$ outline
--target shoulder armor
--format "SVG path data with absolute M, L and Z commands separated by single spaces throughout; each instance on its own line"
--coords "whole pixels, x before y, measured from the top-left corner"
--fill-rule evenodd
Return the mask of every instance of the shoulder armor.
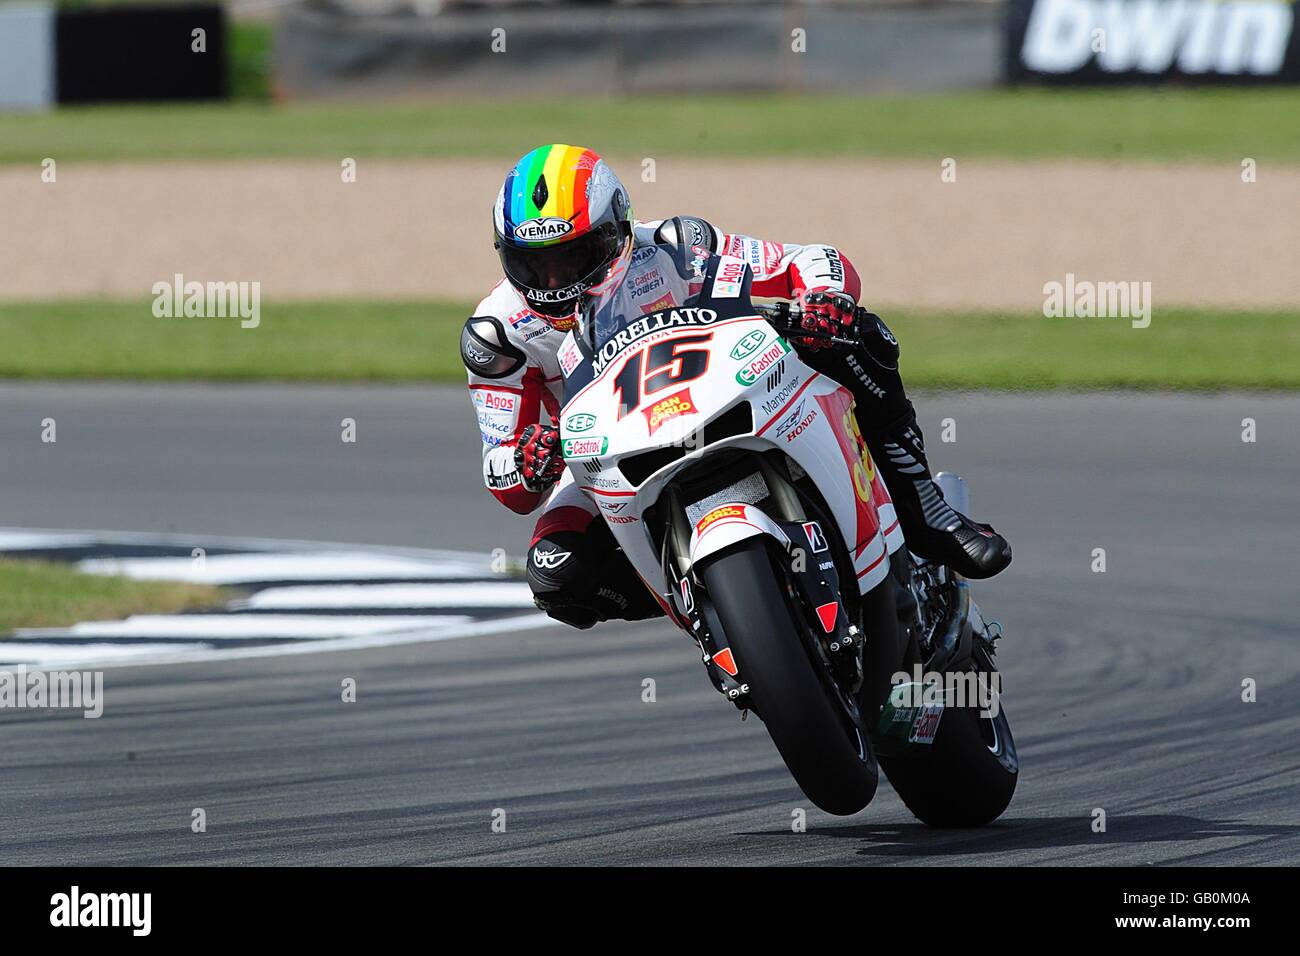
M 707 249 L 711 252 L 717 252 L 719 244 L 717 231 L 710 223 L 700 218 L 688 216 L 679 216 L 664 221 L 659 228 L 656 238 L 661 242 L 678 245 L 681 236 L 686 247 L 697 246 Z
M 466 322 L 461 335 L 460 343 L 461 357 L 467 369 L 474 374 L 489 379 L 504 378 L 514 373 L 525 364 L 526 358 L 522 351 L 509 342 L 499 320 L 489 316 L 472 316 Z

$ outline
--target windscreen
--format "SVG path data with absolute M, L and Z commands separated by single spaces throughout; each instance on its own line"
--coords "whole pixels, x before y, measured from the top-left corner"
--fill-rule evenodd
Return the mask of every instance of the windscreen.
M 580 332 L 595 352 L 633 322 L 652 312 L 691 305 L 702 288 L 707 257 L 674 246 L 656 245 L 635 249 L 623 265 L 614 269 L 607 280 L 589 291 L 587 303 L 580 316 Z

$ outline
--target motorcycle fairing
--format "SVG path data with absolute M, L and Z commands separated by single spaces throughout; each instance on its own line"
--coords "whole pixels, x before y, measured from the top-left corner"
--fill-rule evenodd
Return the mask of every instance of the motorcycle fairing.
M 860 591 L 865 593 L 889 575 L 888 553 L 902 544 L 901 535 L 888 542 L 881 532 L 896 524 L 881 483 L 879 501 L 890 509 L 884 530 L 858 491 L 879 481 L 852 432 L 851 395 L 844 387 L 806 365 L 766 320 L 756 314 L 748 294 L 752 276 L 738 259 L 740 284 L 719 280 L 727 257 L 713 256 L 705 263 L 699 290 L 667 325 L 657 319 L 635 330 L 646 334 L 626 337 L 596 369 L 597 351 L 586 345 L 566 384 L 566 401 L 559 421 L 568 469 L 583 491 L 597 501 L 628 502 L 613 521 L 603 506 L 600 510 L 616 540 L 643 579 L 656 582 L 662 600 L 673 601 L 674 578 L 664 578 L 660 553 L 639 517 L 655 505 L 676 474 L 724 448 L 783 453 L 811 478 L 825 499 L 833 522 L 851 548 Z M 658 423 L 653 433 L 639 403 L 628 409 L 615 388 L 630 363 L 647 361 L 638 354 L 656 347 L 667 352 L 683 341 L 683 350 L 706 350 L 689 337 L 707 336 L 707 363 L 689 382 L 689 409 L 678 403 L 677 414 Z M 718 421 L 745 402 L 749 408 L 750 428 L 703 446 L 697 441 L 707 423 Z M 671 452 L 672 460 L 634 482 L 621 471 L 619 462 L 658 449 Z M 665 313 L 623 314 L 623 325 L 605 326 L 605 335 L 594 338 L 596 349 L 630 324 Z M 671 385 L 648 396 L 653 401 L 677 394 L 682 385 Z M 710 314 L 684 314 L 683 308 L 706 309 Z M 634 262 L 627 281 L 636 282 L 638 264 Z M 641 265 L 655 268 L 655 252 Z M 659 269 L 678 271 L 680 261 Z

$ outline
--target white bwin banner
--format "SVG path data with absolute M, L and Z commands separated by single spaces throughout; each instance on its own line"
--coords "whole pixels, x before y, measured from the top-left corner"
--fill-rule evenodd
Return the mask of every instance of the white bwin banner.
M 1206 80 L 1266 80 L 1300 82 L 1300 53 L 1294 28 L 1294 4 L 1285 0 L 1012 0 L 1008 15 L 1009 35 L 1007 71 L 1010 79 L 1057 79 L 1074 82 L 1167 77 L 1199 78 Z

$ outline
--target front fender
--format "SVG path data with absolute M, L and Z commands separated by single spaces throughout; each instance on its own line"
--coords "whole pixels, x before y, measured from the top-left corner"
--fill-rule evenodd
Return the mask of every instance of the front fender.
M 691 535 L 689 547 L 689 561 L 694 571 L 702 561 L 729 549 L 740 542 L 761 535 L 768 535 L 777 541 L 783 550 L 789 551 L 792 543 L 784 530 L 771 518 L 751 503 L 735 502 L 716 507 L 705 514 L 696 522 Z

